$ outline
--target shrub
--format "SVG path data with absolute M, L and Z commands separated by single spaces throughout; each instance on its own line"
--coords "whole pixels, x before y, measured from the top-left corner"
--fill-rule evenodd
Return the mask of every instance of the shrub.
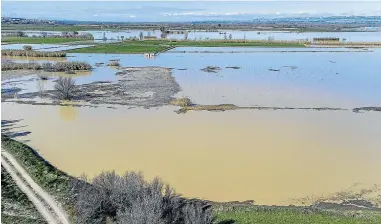
M 39 70 L 43 67 L 40 64 L 32 62 L 26 63 L 17 63 L 6 61 L 1 63 L 1 69 L 2 71 L 15 70 L 21 70 L 25 69 L 30 70 Z
M 20 56 L 39 57 L 66 57 L 66 53 L 64 52 L 44 52 L 29 50 L 2 50 L 1 52 L 3 56 Z
M 59 62 L 53 63 L 47 62 L 42 64 L 43 69 L 46 71 L 62 72 L 80 70 L 91 70 L 91 66 L 89 63 L 85 62 Z
M 164 223 L 205 224 L 209 224 L 214 221 L 210 205 L 204 201 L 187 199 L 182 198 L 175 193 L 173 189 L 166 185 L 158 178 L 150 182 L 145 181 L 142 174 L 132 172 L 119 176 L 112 172 L 104 172 L 93 179 L 92 184 L 87 183 L 87 179 L 81 180 L 73 180 L 69 185 L 70 192 L 74 199 L 74 207 L 78 223 L 104 223 L 108 218 L 116 223 L 137 224 L 160 224 Z
M 32 46 L 28 45 L 24 45 L 23 48 L 25 51 L 31 51 L 32 50 Z
M 37 89 L 41 98 L 44 96 L 46 90 L 45 86 L 44 79 L 41 79 L 37 81 Z
M 56 95 L 58 99 L 65 100 L 70 100 L 74 97 L 75 91 L 75 81 L 70 77 L 59 77 L 57 80 L 56 85 L 55 83 L 54 88 L 56 91 Z
M 79 70 L 91 70 L 91 65 L 86 62 L 60 62 L 52 63 L 48 62 L 41 64 L 33 62 L 25 63 L 17 63 L 9 61 L 4 61 L 1 65 L 2 71 L 11 70 L 19 70 L 23 69 L 32 70 L 42 70 L 50 72 L 63 72 Z
M 192 104 L 193 104 L 189 98 L 185 97 L 177 99 L 173 99 L 170 103 L 172 105 L 184 107 L 192 106 Z

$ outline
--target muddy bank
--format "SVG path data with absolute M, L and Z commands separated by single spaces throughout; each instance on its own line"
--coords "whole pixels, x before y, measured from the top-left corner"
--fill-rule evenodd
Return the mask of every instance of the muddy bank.
M 94 82 L 87 84 L 77 85 L 73 101 L 81 103 L 85 103 L 99 105 L 101 104 L 128 105 L 147 107 L 157 107 L 167 105 L 173 98 L 171 97 L 180 91 L 180 87 L 171 74 L 171 69 L 160 67 L 123 67 L 116 74 L 118 82 Z M 40 96 L 40 92 L 33 92 L 29 93 L 19 94 L 17 101 L 11 100 L 15 102 L 31 104 L 36 104 L 36 102 L 31 100 Z M 56 98 L 57 92 L 54 90 L 46 90 L 43 97 L 53 101 L 48 104 L 59 105 L 60 101 Z M 14 98 L 15 91 L 2 92 L 2 101 L 9 101 Z

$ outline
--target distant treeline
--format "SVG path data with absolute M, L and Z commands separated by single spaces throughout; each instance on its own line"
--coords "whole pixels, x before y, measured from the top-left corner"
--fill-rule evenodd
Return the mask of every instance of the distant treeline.
M 2 56 L 18 56 L 37 57 L 66 57 L 66 53 L 64 52 L 47 52 L 28 50 L 2 50 L 1 53 Z
M 17 63 L 9 61 L 3 61 L 1 65 L 1 69 L 2 71 L 13 70 L 41 70 L 49 72 L 63 72 L 70 71 L 87 70 L 91 70 L 91 65 L 86 62 L 61 62 L 51 63 L 49 62 L 40 64 L 38 63 L 33 62 L 25 63 Z

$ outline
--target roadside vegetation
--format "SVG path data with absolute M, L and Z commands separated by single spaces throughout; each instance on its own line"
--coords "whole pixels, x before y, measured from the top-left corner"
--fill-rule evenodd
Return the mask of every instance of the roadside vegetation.
M 4 61 L 1 65 L 1 69 L 2 71 L 15 70 L 42 70 L 48 72 L 57 72 L 78 71 L 88 71 L 92 69 L 91 65 L 86 62 L 57 62 L 53 63 L 49 62 L 43 63 L 42 64 L 34 62 L 23 63 L 19 63 L 8 61 Z
M 119 223 L 169 223 L 198 224 L 212 224 L 214 219 L 211 206 L 208 202 L 196 199 L 185 199 L 176 194 L 170 186 L 166 185 L 158 178 L 156 178 L 150 182 L 145 181 L 142 174 L 133 172 L 127 173 L 121 176 L 115 174 L 115 172 L 103 172 L 92 180 L 91 185 L 86 181 L 77 181 L 71 184 L 70 188 L 76 196 L 75 201 L 75 210 L 78 223 L 104 223 L 109 220 Z
M 26 51 L 24 47 L 24 50 L 2 50 L 1 52 L 2 56 L 17 56 L 34 57 L 66 57 L 66 53 L 64 52 L 49 52 L 39 51 L 27 50 Z

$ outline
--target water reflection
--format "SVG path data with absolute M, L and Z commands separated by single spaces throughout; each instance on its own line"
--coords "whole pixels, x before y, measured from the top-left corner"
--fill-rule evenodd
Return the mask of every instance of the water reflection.
M 58 107 L 59 111 L 59 115 L 61 119 L 61 120 L 65 121 L 69 121 L 70 122 L 75 121 L 78 115 L 78 111 L 76 107 L 74 106 L 69 105 L 67 106 L 60 106 Z

